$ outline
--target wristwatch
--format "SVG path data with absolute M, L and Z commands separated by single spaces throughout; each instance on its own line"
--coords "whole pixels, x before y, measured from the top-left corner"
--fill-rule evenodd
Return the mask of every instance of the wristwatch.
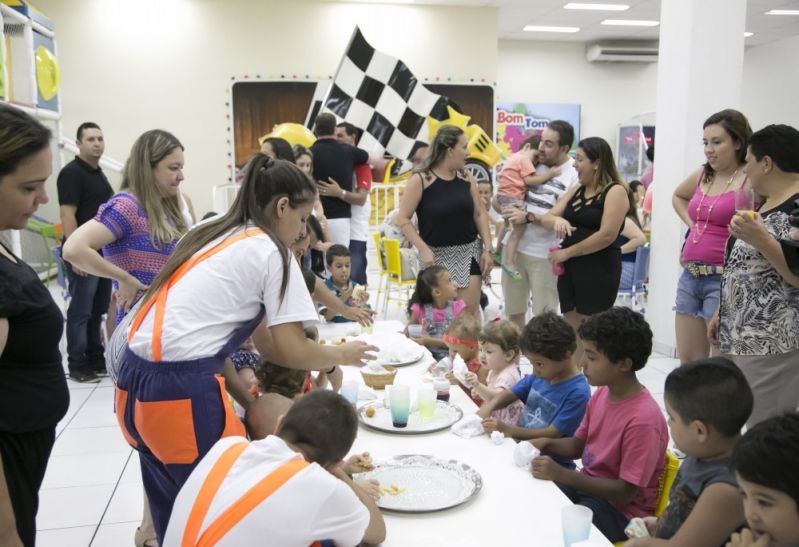
M 346 197 L 347 193 L 347 191 L 342 189 L 341 198 L 342 199 L 344 199 Z
M 525 217 L 526 223 L 531 223 L 535 221 L 535 217 L 533 213 L 527 212 Z M 531 217 L 532 214 L 532 219 Z

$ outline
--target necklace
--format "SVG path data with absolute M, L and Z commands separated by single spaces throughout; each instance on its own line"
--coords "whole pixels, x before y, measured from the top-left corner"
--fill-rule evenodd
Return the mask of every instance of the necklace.
M 695 230 L 693 230 L 692 243 L 697 244 L 706 230 L 710 221 L 711 215 L 714 208 L 724 194 L 728 191 L 731 184 L 737 174 L 738 170 L 736 169 L 728 180 L 725 186 L 724 191 L 720 193 L 712 203 L 710 203 L 703 228 L 700 223 L 700 211 L 707 193 L 702 190 L 700 201 L 696 208 L 696 219 Z M 708 182 L 708 191 L 710 191 L 714 182 L 712 177 Z

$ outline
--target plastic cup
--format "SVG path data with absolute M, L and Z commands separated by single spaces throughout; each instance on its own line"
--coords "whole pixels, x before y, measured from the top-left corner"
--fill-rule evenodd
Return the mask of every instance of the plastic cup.
M 408 336 L 412 338 L 417 338 L 421 336 L 423 332 L 423 328 L 422 325 L 412 324 L 407 326 Z
M 417 391 L 418 409 L 420 420 L 428 420 L 432 418 L 435 412 L 436 400 L 436 393 L 431 387 L 422 387 Z
M 393 426 L 399 428 L 403 428 L 407 426 L 410 409 L 410 395 L 409 386 L 400 384 L 394 384 L 391 389 L 390 394 L 390 407 Z
M 358 397 L 359 385 L 357 381 L 344 381 L 341 387 L 340 394 L 349 402 L 353 405 L 357 403 Z
M 753 192 L 750 188 L 742 187 L 735 191 L 735 209 L 738 214 L 754 216 L 754 196 Z
M 593 513 L 591 509 L 581 505 L 571 505 L 563 508 L 561 513 L 564 547 L 570 547 L 574 543 L 588 540 L 592 522 Z

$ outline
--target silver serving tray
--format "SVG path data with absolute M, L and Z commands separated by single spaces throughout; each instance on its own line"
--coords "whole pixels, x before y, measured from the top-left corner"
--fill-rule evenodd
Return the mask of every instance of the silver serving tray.
M 425 513 L 445 510 L 468 502 L 478 494 L 482 487 L 482 477 L 476 470 L 461 462 L 454 460 L 442 460 L 429 455 L 400 455 L 387 460 L 376 461 L 374 470 L 359 475 L 358 479 L 375 479 L 384 487 L 395 485 L 405 489 L 397 495 L 383 494 L 376 503 L 381 510 L 403 513 Z
M 433 417 L 428 420 L 422 420 L 419 416 L 418 410 L 412 407 L 408 420 L 407 426 L 403 428 L 394 427 L 392 422 L 390 409 L 385 407 L 383 400 L 376 400 L 365 403 L 358 408 L 358 416 L 360 421 L 364 426 L 375 430 L 389 433 L 410 435 L 431 433 L 447 429 L 463 417 L 463 412 L 458 406 L 448 402 L 436 401 L 436 407 Z M 366 417 L 367 408 L 374 408 L 376 414 L 372 417 Z

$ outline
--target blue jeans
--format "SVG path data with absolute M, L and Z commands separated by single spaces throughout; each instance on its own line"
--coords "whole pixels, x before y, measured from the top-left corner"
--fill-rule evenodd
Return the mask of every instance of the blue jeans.
M 367 245 L 366 241 L 349 240 L 349 248 L 351 255 L 351 270 L 350 279 L 355 283 L 361 285 L 366 286 L 367 282 L 366 270 L 367 266 L 367 260 L 366 255 L 367 249 Z
M 71 266 L 67 266 L 69 292 L 71 298 L 67 312 L 66 328 L 67 342 L 68 365 L 70 370 L 79 370 L 85 372 L 102 369 L 105 365 L 104 348 L 101 337 L 102 316 L 108 311 L 111 291 L 111 280 L 90 275 L 80 276 L 73 272 Z

